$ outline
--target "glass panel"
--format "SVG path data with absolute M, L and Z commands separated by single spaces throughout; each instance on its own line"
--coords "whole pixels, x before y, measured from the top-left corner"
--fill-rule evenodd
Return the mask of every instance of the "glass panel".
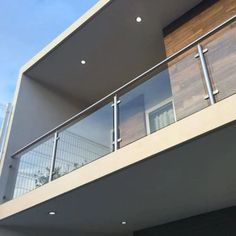
M 54 138 L 50 136 L 50 138 L 38 145 L 18 156 L 16 156 L 16 159 L 19 160 L 19 164 L 14 192 L 13 198 L 15 198 L 33 190 L 47 183 L 49 179 L 49 174 L 52 156 L 53 148 L 53 144 Z
M 205 55 L 210 73 L 211 79 L 213 80 L 214 88 L 220 92 L 216 96 L 216 100 L 219 101 L 231 95 L 235 94 L 236 90 L 236 77 L 235 79 L 236 71 L 236 21 L 230 25 L 226 27 L 212 36 L 208 39 L 203 42 L 204 48 L 208 48 L 208 52 Z
M 112 110 L 111 104 L 109 104 L 104 107 L 98 110 L 59 133 L 59 139 L 57 149 L 55 166 L 54 173 L 54 179 L 64 175 L 93 161 L 111 152 L 112 150 L 112 129 L 113 125 Z
M 119 106 L 120 110 L 119 125 L 119 129 L 121 140 L 120 147 L 122 147 L 149 134 L 161 129 L 173 123 L 174 122 L 192 114 L 208 106 L 209 102 L 204 99 L 207 94 L 204 87 L 204 83 L 199 60 L 195 58 L 196 53 L 196 49 L 194 48 L 168 63 L 162 71 L 154 72 L 152 77 L 140 85 L 139 85 L 120 97 L 121 102 Z
M 207 90 L 206 90 L 199 58 L 195 58 L 197 51 L 196 47 L 195 47 L 175 59 L 168 64 L 169 68 L 169 76 L 171 83 L 172 90 L 174 103 L 175 105 L 175 109 L 177 120 L 179 120 L 188 116 L 205 108 L 209 105 L 209 101 L 204 99 L 207 94 Z
M 168 102 L 168 103 L 156 109 L 152 112 L 149 113 L 149 117 L 150 131 L 152 133 L 167 126 L 175 121 L 172 102 Z
M 156 75 L 152 78 L 133 89 L 119 98 L 121 102 L 119 108 L 120 113 L 119 122 L 120 136 L 122 140 L 120 146 L 122 147 L 149 134 L 174 122 L 175 121 L 173 107 L 173 101 L 168 72 L 168 70 L 165 70 L 160 73 Z M 168 110 L 169 111 L 165 111 L 165 106 L 169 105 Z M 155 123 L 158 118 L 160 124 Z

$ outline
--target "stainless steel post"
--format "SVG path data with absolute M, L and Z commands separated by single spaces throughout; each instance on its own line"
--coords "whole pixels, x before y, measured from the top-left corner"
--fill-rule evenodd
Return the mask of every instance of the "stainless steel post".
M 114 151 L 118 150 L 119 146 L 119 141 L 120 143 L 121 139 L 119 139 L 119 122 L 118 105 L 120 102 L 118 99 L 117 95 L 115 95 L 113 99 L 113 103 L 112 108 L 113 106 L 113 149 Z
M 55 166 L 55 162 L 57 149 L 58 140 L 59 140 L 58 132 L 55 132 L 54 137 L 53 149 L 51 163 L 49 175 L 49 181 L 50 183 L 53 179 L 54 170 Z
M 201 45 L 199 43 L 197 46 L 198 51 L 198 55 L 200 59 L 202 69 L 208 93 L 209 98 L 211 105 L 215 104 L 215 100 L 213 92 L 212 84 L 209 76 L 209 73 L 206 62 L 204 55 L 204 53 Z

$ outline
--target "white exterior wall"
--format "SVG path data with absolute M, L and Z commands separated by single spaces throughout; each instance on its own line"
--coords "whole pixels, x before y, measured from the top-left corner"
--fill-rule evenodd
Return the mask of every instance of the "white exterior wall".
M 0 171 L 1 175 L 0 182 L 1 189 L 0 194 L 0 203 L 5 195 L 14 185 L 15 178 L 14 173 L 16 168 L 12 168 L 9 175 L 9 167 L 10 165 L 17 166 L 17 162 L 12 160 L 11 156 L 15 152 L 26 145 L 66 120 L 83 109 L 84 105 L 80 104 L 76 105 L 65 97 L 43 86 L 34 80 L 23 75 L 19 82 L 18 88 L 16 89 L 15 100 L 13 104 L 13 114 L 10 123 L 9 130 L 6 141 L 5 150 L 3 150 L 3 159 L 0 166 Z M 10 174 L 11 178 L 11 184 L 6 183 Z
M 1 125 L 0 123 L 0 126 L 0 156 L 0 162 L 3 156 L 3 150 L 6 139 L 6 137 L 8 129 L 10 119 L 12 110 L 12 106 L 9 102 L 9 104 L 7 104 L 4 111 L 3 110 L 4 114 L 3 120 Z

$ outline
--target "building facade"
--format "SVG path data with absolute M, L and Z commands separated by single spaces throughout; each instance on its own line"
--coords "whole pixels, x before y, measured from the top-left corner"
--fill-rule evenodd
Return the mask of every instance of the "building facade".
M 100 0 L 97 4 L 25 65 L 21 68 L 5 143 L 0 168 L 0 235 L 12 236 L 31 235 L 113 235 L 126 236 L 161 235 L 235 235 L 236 229 L 234 225 L 236 194 L 235 154 L 236 120 L 236 6 L 236 0 L 181 0 L 177 2 L 173 0 Z

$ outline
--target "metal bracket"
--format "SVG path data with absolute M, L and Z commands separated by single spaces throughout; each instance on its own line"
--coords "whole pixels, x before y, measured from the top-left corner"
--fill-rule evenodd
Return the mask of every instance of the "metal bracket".
M 120 137 L 117 141 L 117 143 L 120 143 L 122 140 Z M 114 145 L 115 143 L 113 140 L 112 144 Z
M 208 52 L 208 49 L 206 48 L 202 51 L 204 55 L 206 53 Z M 198 58 L 199 57 L 199 53 L 198 53 L 193 57 Z
M 116 103 L 116 105 L 120 104 L 121 102 L 119 99 Z M 115 104 L 114 103 L 110 106 L 113 107 L 114 107 Z
M 219 94 L 219 89 L 218 91 L 217 89 L 213 91 L 213 95 L 215 95 Z M 204 100 L 205 100 L 209 99 L 209 95 L 205 95 L 207 96 L 204 96 Z

